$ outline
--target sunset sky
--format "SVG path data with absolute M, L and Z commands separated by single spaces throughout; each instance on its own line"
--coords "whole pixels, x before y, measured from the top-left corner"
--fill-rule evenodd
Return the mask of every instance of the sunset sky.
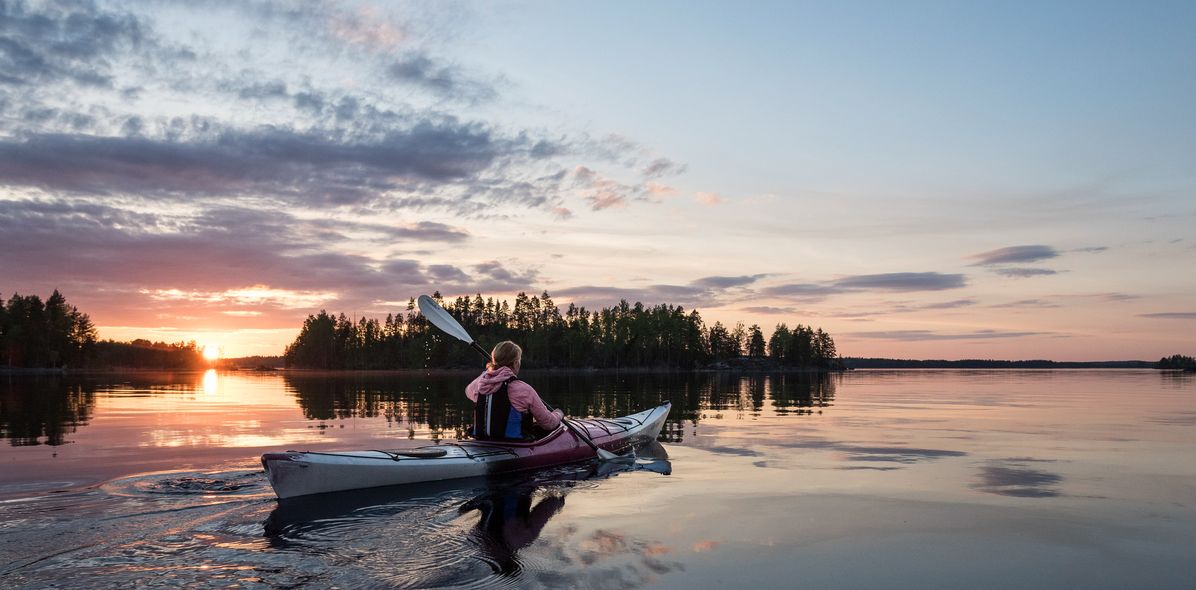
M 198 340 L 231 356 L 281 353 L 307 314 L 321 310 L 382 317 L 421 293 L 512 295 L 548 290 L 556 301 L 596 308 L 626 300 L 697 307 L 708 323 L 811 324 L 831 332 L 842 355 L 929 358 L 1147 359 L 1196 350 L 1196 4 L 1192 2 L 567 2 L 0 2 L 0 295 L 62 293 L 96 322 L 102 339 Z

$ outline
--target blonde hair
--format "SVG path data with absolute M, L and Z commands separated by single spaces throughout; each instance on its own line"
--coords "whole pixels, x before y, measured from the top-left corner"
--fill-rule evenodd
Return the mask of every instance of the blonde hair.
M 487 365 L 489 369 L 494 370 L 500 367 L 506 367 L 510 368 L 514 371 L 521 360 L 522 350 L 516 343 L 508 340 L 498 343 L 493 349 L 491 355 L 491 362 Z

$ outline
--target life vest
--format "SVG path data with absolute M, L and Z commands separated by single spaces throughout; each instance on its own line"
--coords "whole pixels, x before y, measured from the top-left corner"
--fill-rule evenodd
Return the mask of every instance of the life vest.
M 509 397 L 508 386 L 511 381 L 516 381 L 514 376 L 502 383 L 499 389 L 488 395 L 478 395 L 474 412 L 474 437 L 479 440 L 522 440 L 534 438 L 533 419 L 530 413 L 523 413 L 512 407 Z

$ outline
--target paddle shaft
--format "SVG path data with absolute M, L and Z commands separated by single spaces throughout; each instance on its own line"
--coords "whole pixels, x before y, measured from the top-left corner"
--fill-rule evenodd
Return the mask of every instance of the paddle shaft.
M 488 352 L 475 341 L 471 341 L 470 346 L 485 358 L 489 360 L 491 359 L 491 354 Z

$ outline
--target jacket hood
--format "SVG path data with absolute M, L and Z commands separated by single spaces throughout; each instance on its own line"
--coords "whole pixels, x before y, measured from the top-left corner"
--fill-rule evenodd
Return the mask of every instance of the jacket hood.
M 478 393 L 482 395 L 488 395 L 500 389 L 502 383 L 515 376 L 515 373 L 508 367 L 500 367 L 496 370 L 488 370 L 482 375 L 479 385 Z

